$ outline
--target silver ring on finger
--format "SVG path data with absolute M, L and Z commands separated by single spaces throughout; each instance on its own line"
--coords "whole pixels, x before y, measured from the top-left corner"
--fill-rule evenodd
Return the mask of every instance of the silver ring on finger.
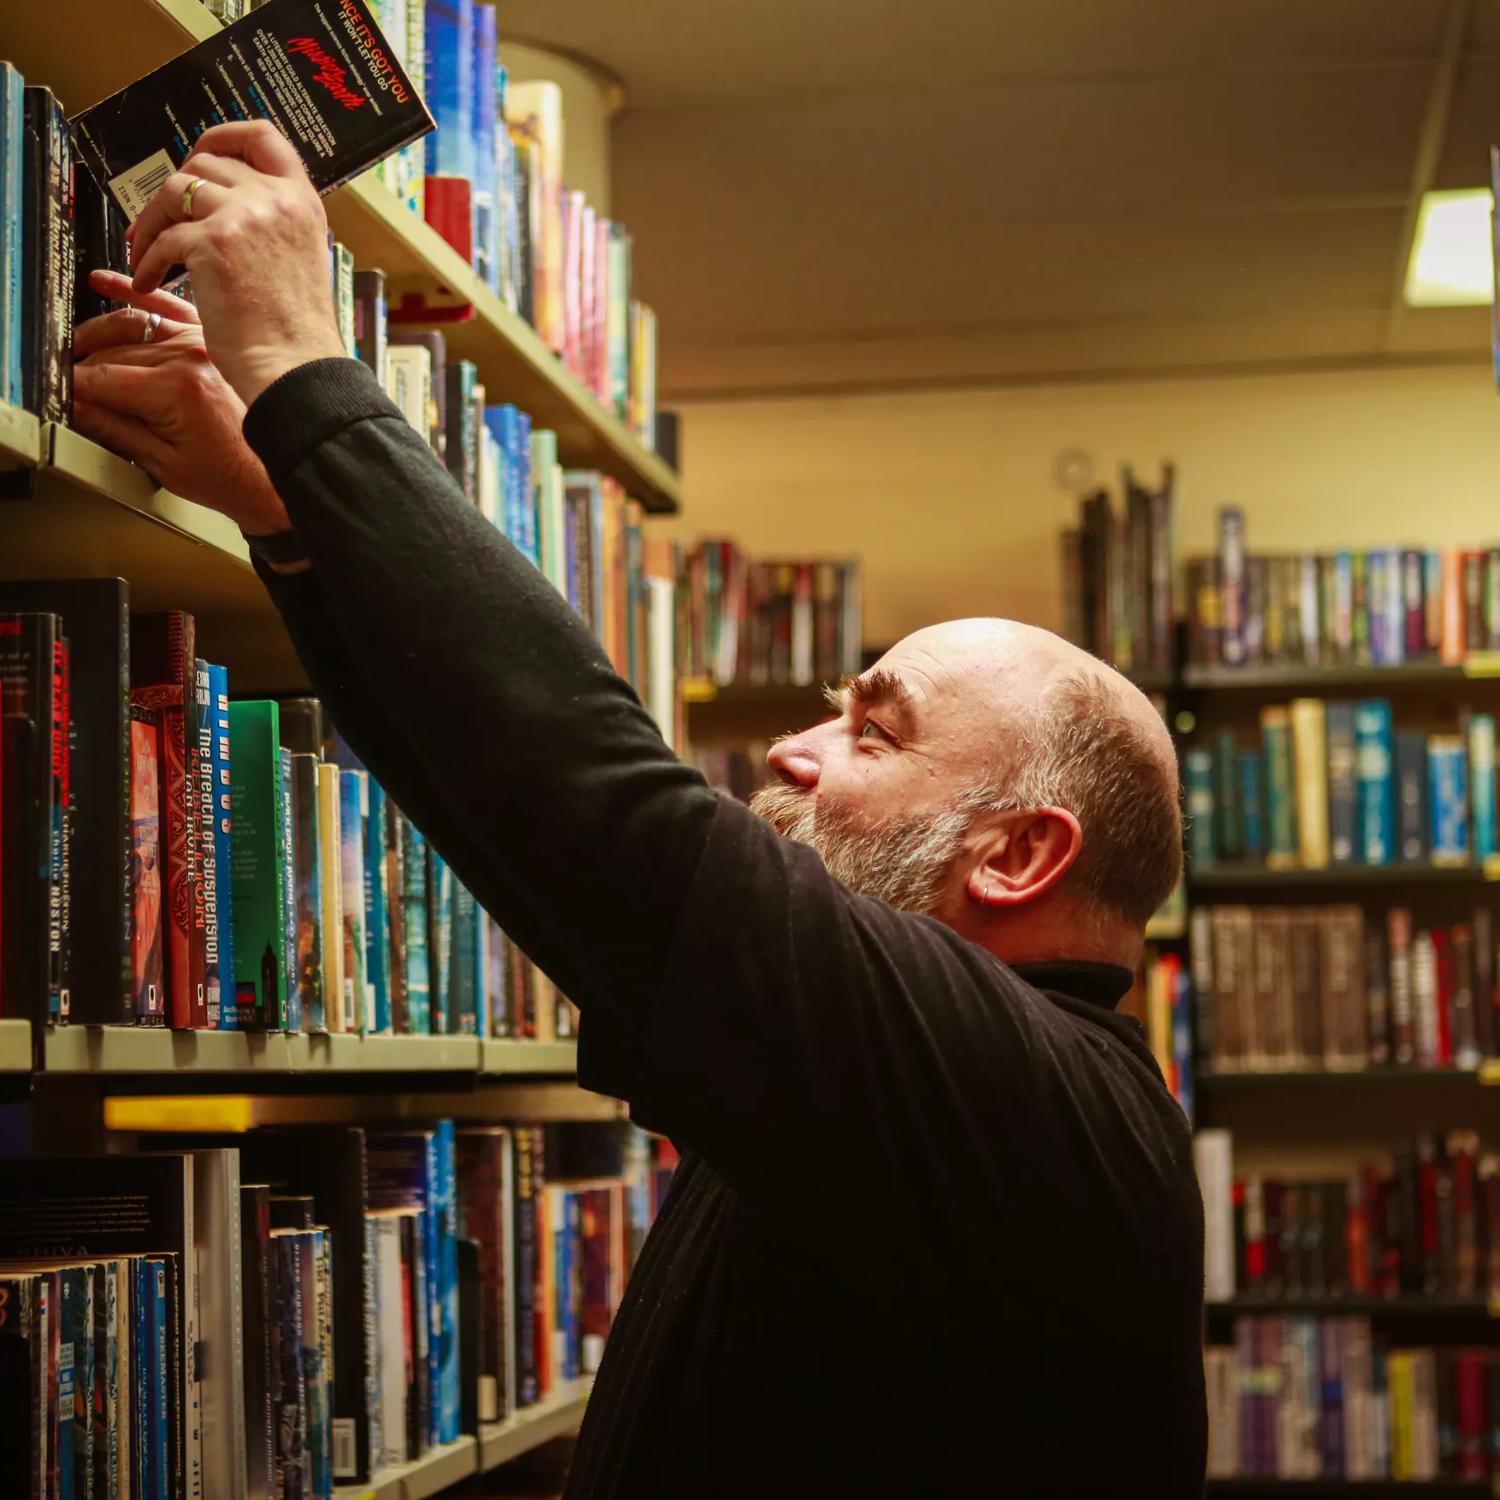
M 150 343 L 154 341 L 162 321 L 162 315 L 158 312 L 151 312 L 147 318 L 143 330 L 142 343 Z

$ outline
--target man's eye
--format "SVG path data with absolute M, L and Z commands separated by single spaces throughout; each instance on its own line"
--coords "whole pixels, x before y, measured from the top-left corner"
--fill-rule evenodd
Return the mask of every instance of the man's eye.
M 872 719 L 865 719 L 858 732 L 857 738 L 865 739 L 869 732 L 873 732 L 874 736 L 888 743 L 894 743 L 893 737 Z

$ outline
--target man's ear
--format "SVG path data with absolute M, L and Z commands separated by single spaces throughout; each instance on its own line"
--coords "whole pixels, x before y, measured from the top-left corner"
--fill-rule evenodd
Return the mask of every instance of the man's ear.
M 965 889 L 970 899 L 987 908 L 1017 907 L 1036 899 L 1052 889 L 1073 864 L 1082 848 L 1083 836 L 1076 816 L 1056 806 L 1002 815 L 989 836 L 981 857 L 972 867 Z

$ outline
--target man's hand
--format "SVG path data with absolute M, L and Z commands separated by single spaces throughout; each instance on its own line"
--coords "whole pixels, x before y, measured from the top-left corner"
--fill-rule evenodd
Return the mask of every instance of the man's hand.
M 155 293 L 169 269 L 180 262 L 190 272 L 208 356 L 247 406 L 282 373 L 314 359 L 347 356 L 337 328 L 329 277 L 326 215 L 294 149 L 269 121 L 221 124 L 205 131 L 180 169 L 167 179 L 129 230 L 136 294 Z M 191 218 L 185 213 L 184 196 L 195 179 L 202 179 L 191 198 Z
M 134 293 L 129 278 L 111 271 L 95 271 L 90 284 L 108 299 L 128 301 L 133 305 L 86 321 L 75 330 L 74 426 L 138 463 L 166 489 L 225 513 L 249 535 L 273 534 L 290 526 L 287 514 L 258 458 L 250 450 L 241 432 L 246 406 L 209 359 L 195 308 L 166 292 Z M 151 343 L 143 342 L 146 317 L 159 312 L 163 318 Z

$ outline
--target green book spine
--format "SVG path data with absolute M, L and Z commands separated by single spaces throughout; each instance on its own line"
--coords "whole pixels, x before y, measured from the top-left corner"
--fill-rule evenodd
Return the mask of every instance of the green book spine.
M 234 991 L 238 1023 L 242 1029 L 283 1029 L 286 1023 L 284 974 L 286 959 L 282 837 L 279 705 L 271 700 L 234 701 L 229 704 L 231 807 L 234 832 L 231 859 L 231 905 L 234 927 Z
M 1261 716 L 1266 814 L 1266 860 L 1272 866 L 1292 866 L 1297 862 L 1298 850 L 1291 739 L 1288 715 L 1285 708 L 1266 709 Z
M 1199 867 L 1214 864 L 1216 856 L 1215 827 L 1214 761 L 1213 753 L 1206 748 L 1196 747 L 1187 751 L 1184 758 L 1184 770 L 1186 791 L 1188 850 L 1190 861 Z

